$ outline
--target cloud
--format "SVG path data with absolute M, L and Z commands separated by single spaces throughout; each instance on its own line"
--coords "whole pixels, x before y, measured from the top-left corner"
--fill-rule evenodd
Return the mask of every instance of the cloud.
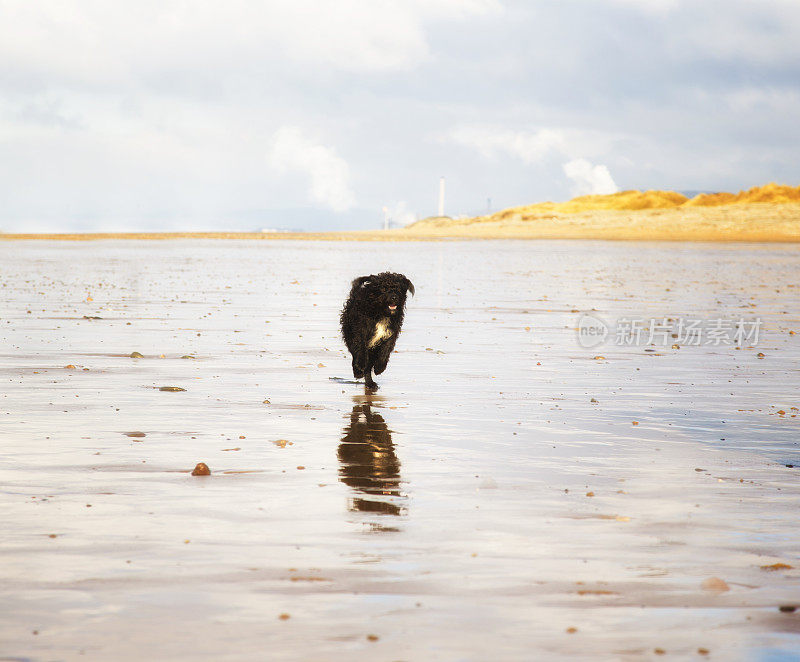
M 32 3 L 25 0 L 3 0 L 0 27 L 0 62 L 13 62 L 15 70 L 72 84 L 100 85 L 112 81 L 147 78 L 157 72 L 168 70 L 182 72 L 200 66 L 214 71 L 246 68 L 256 61 L 269 66 L 283 56 L 298 64 L 313 64 L 320 68 L 358 72 L 376 72 L 411 69 L 429 58 L 428 27 L 434 21 L 462 20 L 500 10 L 497 0 L 469 0 L 463 3 L 452 0 L 341 0 L 335 3 L 316 0 L 263 0 L 230 0 L 226 3 L 188 2 L 181 0 L 137 0 L 136 4 L 83 2 L 69 8 L 55 0 Z
M 382 221 L 381 206 L 403 200 L 422 214 L 435 213 L 438 178 L 447 176 L 447 209 L 451 214 L 482 212 L 491 198 L 493 208 L 570 196 L 576 180 L 565 176 L 563 165 L 583 158 L 590 163 L 583 190 L 599 187 L 594 168 L 604 164 L 619 187 L 737 190 L 770 180 L 797 184 L 800 102 L 800 3 L 796 0 L 708 0 L 610 0 L 555 2 L 512 0 L 230 0 L 226 3 L 144 0 L 134 2 L 0 0 L 0 229 L 24 228 L 37 219 L 52 219 L 91 218 L 99 230 L 111 218 L 159 218 L 187 224 L 241 218 L 266 226 L 287 210 L 302 209 L 308 216 L 290 225 L 307 228 Z M 286 176 L 267 168 L 277 128 L 302 127 L 294 140 L 297 153 L 319 149 L 333 176 L 316 174 L 325 169 L 290 153 L 275 164 Z M 352 204 L 355 190 L 359 203 L 345 214 L 328 210 Z
M 574 183 L 573 192 L 577 195 L 583 194 L 612 193 L 619 191 L 606 165 L 593 165 L 583 157 L 575 158 L 578 153 L 589 151 L 596 151 L 598 146 L 603 140 L 595 134 L 547 128 L 533 132 L 502 130 L 480 127 L 461 126 L 453 130 L 449 137 L 451 141 L 474 149 L 487 158 L 496 158 L 503 155 L 512 156 L 529 165 L 550 161 L 550 157 L 570 158 L 562 167 L 564 174 Z
M 498 130 L 484 127 L 462 126 L 451 131 L 449 138 L 455 143 L 475 149 L 487 158 L 495 158 L 503 154 L 515 156 L 528 164 L 539 162 L 552 151 L 562 152 L 566 147 L 564 134 L 558 130 L 543 129 L 533 133 L 521 131 Z
M 355 196 L 350 187 L 350 173 L 348 163 L 336 154 L 332 148 L 316 143 L 304 135 L 298 127 L 283 126 L 273 135 L 273 142 L 267 158 L 270 166 L 278 172 L 301 172 L 310 178 L 310 195 L 313 200 L 337 212 L 345 211 L 355 206 Z
M 564 174 L 575 183 L 574 190 L 575 195 L 594 194 L 608 194 L 615 193 L 619 190 L 608 169 L 605 165 L 593 165 L 584 158 L 571 160 L 563 165 Z
M 610 2 L 644 12 L 650 12 L 658 14 L 666 13 L 676 9 L 681 5 L 681 0 L 612 0 Z
M 418 220 L 417 214 L 411 211 L 405 201 L 400 201 L 392 205 L 384 207 L 384 211 L 390 223 L 394 226 L 405 226 Z

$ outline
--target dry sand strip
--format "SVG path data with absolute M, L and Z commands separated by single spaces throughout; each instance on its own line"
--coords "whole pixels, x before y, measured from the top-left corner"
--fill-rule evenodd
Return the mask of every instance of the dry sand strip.
M 194 232 L 108 232 L 84 233 L 0 233 L 0 240 L 45 240 L 68 241 L 106 240 L 161 240 L 196 239 L 273 240 L 309 240 L 332 241 L 378 241 L 419 240 L 419 237 L 407 236 L 399 236 L 400 230 L 390 231 L 350 231 L 328 232 L 239 232 L 212 231 Z
M 126 233 L 0 234 L 0 240 L 60 240 L 73 241 L 119 239 L 158 240 L 181 239 L 300 240 L 351 241 L 423 241 L 457 239 L 586 239 L 652 241 L 771 242 L 800 242 L 800 203 L 755 203 L 725 205 L 710 207 L 689 207 L 635 210 L 598 210 L 568 214 L 558 213 L 533 215 L 511 214 L 502 219 L 478 217 L 461 219 L 433 218 L 420 221 L 408 228 L 388 230 L 292 233 L 228 232 L 133 232 Z

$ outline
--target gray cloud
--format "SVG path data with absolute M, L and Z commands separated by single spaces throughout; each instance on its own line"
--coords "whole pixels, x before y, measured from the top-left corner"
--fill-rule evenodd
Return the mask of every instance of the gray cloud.
M 494 207 L 570 197 L 575 183 L 565 173 L 563 164 L 584 158 L 592 168 L 603 165 L 619 188 L 737 189 L 771 180 L 798 184 L 796 117 L 800 115 L 800 5 L 786 1 L 701 3 L 678 0 L 519 1 L 459 0 L 324 3 L 319 1 L 187 5 L 171 0 L 134 3 L 36 3 L 8 0 L 0 5 L 0 224 L 3 230 L 123 227 L 226 227 L 245 229 L 267 225 L 318 227 L 381 224 L 384 205 L 406 218 L 435 212 L 438 177 L 447 176 L 449 213 L 481 212 L 490 196 Z M 294 127 L 316 159 L 274 167 L 274 138 L 282 127 Z

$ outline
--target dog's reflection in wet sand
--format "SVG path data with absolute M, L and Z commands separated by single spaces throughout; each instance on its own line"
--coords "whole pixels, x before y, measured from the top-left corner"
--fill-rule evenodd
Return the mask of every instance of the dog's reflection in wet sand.
M 338 455 L 340 462 L 340 480 L 354 490 L 355 494 L 350 500 L 349 506 L 350 510 L 376 514 L 401 515 L 406 511 L 400 503 L 404 498 L 400 490 L 400 463 L 395 453 L 390 431 L 381 415 L 372 411 L 369 402 L 354 405 L 352 410 L 349 424 L 345 428 L 338 450 Z

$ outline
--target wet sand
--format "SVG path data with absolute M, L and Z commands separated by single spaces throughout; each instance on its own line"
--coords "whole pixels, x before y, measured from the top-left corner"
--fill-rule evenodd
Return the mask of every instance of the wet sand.
M 589 241 L 357 242 L 136 241 L 0 242 L 3 276 L 0 418 L 4 450 L 0 473 L 4 534 L 0 542 L 0 658 L 28 660 L 506 660 L 795 659 L 800 652 L 800 613 L 779 610 L 800 605 L 800 446 L 799 245 L 622 243 Z M 351 380 L 336 321 L 351 277 L 384 269 L 404 271 L 415 283 L 403 334 L 375 395 Z M 761 318 L 758 345 L 581 347 L 576 329 L 583 313 L 610 321 L 624 317 Z M 200 461 L 212 475 L 190 475 Z

